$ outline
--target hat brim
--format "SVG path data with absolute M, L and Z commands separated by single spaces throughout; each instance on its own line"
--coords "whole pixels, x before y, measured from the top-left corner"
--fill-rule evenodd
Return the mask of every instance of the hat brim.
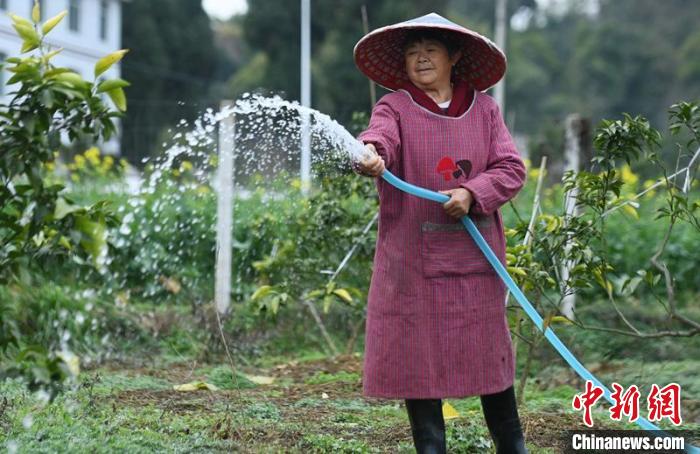
M 473 31 L 450 22 L 439 16 L 434 14 L 423 17 L 436 16 L 442 20 L 440 22 L 408 21 L 380 28 L 369 33 L 359 40 L 353 51 L 355 63 L 362 73 L 381 86 L 393 92 L 409 81 L 406 71 L 402 46 L 409 29 L 435 29 L 447 32 L 454 37 L 462 56 L 455 66 L 454 78 L 466 81 L 478 90 L 483 91 L 495 85 L 505 74 L 507 62 L 504 53 L 489 39 Z

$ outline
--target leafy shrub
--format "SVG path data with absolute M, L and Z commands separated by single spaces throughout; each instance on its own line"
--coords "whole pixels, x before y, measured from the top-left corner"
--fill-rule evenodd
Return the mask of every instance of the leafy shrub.
M 61 389 L 63 377 L 77 375 L 81 362 L 94 361 L 111 354 L 115 348 L 111 339 L 142 338 L 142 330 L 126 316 L 119 313 L 113 305 L 103 304 L 98 294 L 91 290 L 78 290 L 48 282 L 36 283 L 30 287 L 18 285 L 0 286 L 0 340 L 5 346 L 5 355 L 8 359 L 3 374 L 10 377 L 21 376 L 27 381 L 31 390 L 46 389 L 52 396 Z M 81 357 L 86 357 L 88 361 L 81 361 Z
M 0 164 L 0 284 L 19 280 L 28 281 L 37 264 L 48 267 L 70 260 L 80 264 L 103 266 L 106 252 L 105 229 L 116 221 L 104 203 L 99 202 L 89 208 L 76 205 L 62 194 L 63 186 L 44 180 L 44 172 L 65 134 L 72 141 L 87 137 L 96 142 L 110 137 L 115 131 L 113 119 L 126 109 L 123 89 L 128 83 L 120 79 L 89 82 L 68 68 L 55 67 L 50 60 L 62 50 L 52 50 L 44 38 L 66 16 L 65 11 L 41 24 L 38 0 L 33 7 L 31 21 L 11 14 L 14 28 L 22 41 L 22 53 L 38 50 L 30 56 L 7 58 L 2 69 L 15 73 L 6 83 L 20 86 L 10 94 L 9 104 L 0 106 L 0 149 L 3 155 Z M 26 376 L 32 388 L 59 382 L 74 371 L 74 358 L 68 358 L 66 352 L 54 352 L 46 345 L 29 347 L 16 335 L 26 334 L 8 314 L 14 309 L 22 311 L 22 307 L 10 307 L 3 301 L 5 315 L 0 320 L 4 333 L 0 338 L 0 356 L 10 356 L 11 369 L 0 368 L 0 377 L 9 373 Z M 121 59 L 126 51 L 118 51 L 99 60 L 95 66 L 95 79 Z M 119 111 L 114 111 L 101 100 L 102 92 L 109 96 Z

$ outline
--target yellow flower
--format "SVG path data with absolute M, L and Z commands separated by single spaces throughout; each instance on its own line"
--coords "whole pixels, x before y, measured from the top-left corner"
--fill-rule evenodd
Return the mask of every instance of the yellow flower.
M 180 171 L 176 169 L 173 169 L 172 172 L 173 176 L 178 177 L 180 175 Z
M 94 146 L 84 152 L 85 157 L 90 160 L 94 159 L 99 158 L 100 154 L 100 149 Z
M 101 167 L 101 173 L 107 173 L 113 166 L 114 160 L 112 156 L 108 155 L 103 159 Z
M 534 168 L 530 170 L 529 170 L 528 174 L 531 179 L 536 180 L 539 178 L 540 174 L 540 169 L 538 168 Z M 545 168 L 543 175 L 543 176 L 547 174 L 546 170 Z
M 291 185 L 293 188 L 298 190 L 301 189 L 301 181 L 299 178 L 295 178 L 291 181 Z
M 128 161 L 125 159 L 120 159 L 119 163 L 122 168 L 125 169 L 128 167 Z
M 531 160 L 527 158 L 523 159 L 524 164 L 527 169 L 530 169 L 532 164 Z
M 84 156 L 80 155 L 76 155 L 74 158 L 75 165 L 77 169 L 82 169 L 85 167 L 86 161 Z
M 85 156 L 88 161 L 95 167 L 99 165 L 100 163 L 99 151 L 94 147 L 84 153 Z
M 656 182 L 653 180 L 646 180 L 643 184 L 644 189 L 647 189 L 654 185 Z M 656 191 L 652 189 L 646 193 L 645 192 L 645 196 L 649 197 L 653 197 L 655 195 Z
M 53 172 L 55 169 L 55 164 L 53 162 L 49 162 L 45 164 L 46 169 L 50 172 Z
M 633 173 L 629 165 L 625 164 L 621 170 L 621 176 L 622 180 L 625 184 L 632 185 L 632 186 L 636 185 L 639 179 L 637 175 Z
M 181 164 L 180 169 L 182 172 L 186 172 L 190 170 L 192 170 L 193 167 L 191 162 L 187 161 L 183 161 Z

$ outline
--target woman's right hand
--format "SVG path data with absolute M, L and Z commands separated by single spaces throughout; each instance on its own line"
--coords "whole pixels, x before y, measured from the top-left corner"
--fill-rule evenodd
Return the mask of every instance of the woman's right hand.
M 377 177 L 381 176 L 385 169 L 385 163 L 381 156 L 379 156 L 374 145 L 368 142 L 365 146 L 366 154 L 370 156 L 357 164 L 361 174 L 370 177 Z

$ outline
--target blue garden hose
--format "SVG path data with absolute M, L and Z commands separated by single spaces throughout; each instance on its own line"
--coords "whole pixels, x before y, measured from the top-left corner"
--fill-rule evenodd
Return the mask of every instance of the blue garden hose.
M 508 287 L 518 302 L 540 331 L 544 329 L 543 319 L 518 287 L 489 246 L 469 216 L 462 216 L 461 222 L 497 273 Z M 589 371 L 585 368 L 548 326 L 543 334 L 569 365 L 585 380 L 590 380 L 597 386 L 603 389 L 606 400 L 612 404 L 616 404 L 609 389 Z M 386 169 L 382 175 L 383 179 L 396 188 L 409 194 L 443 204 L 449 200 L 449 196 L 410 184 L 398 178 Z M 656 435 L 671 436 L 645 418 L 639 417 L 635 422 L 643 429 L 656 432 Z M 700 449 L 691 445 L 686 447 L 686 451 L 692 454 L 700 454 Z

